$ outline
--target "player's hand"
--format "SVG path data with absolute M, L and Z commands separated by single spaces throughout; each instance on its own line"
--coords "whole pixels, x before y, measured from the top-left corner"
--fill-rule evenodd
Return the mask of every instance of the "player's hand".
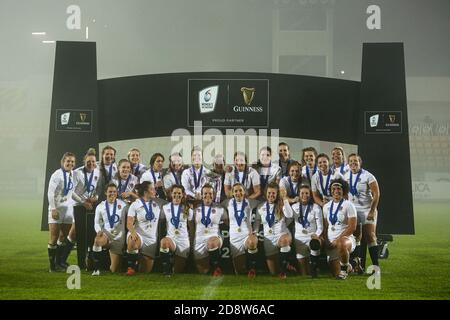
M 374 210 L 370 210 L 367 217 L 367 220 L 372 221 L 374 221 L 375 215 L 375 214 Z
M 92 203 L 88 200 L 84 202 L 83 205 L 87 210 L 92 210 L 93 208 Z
M 280 195 L 283 200 L 287 198 L 287 193 L 286 189 L 282 188 L 284 189 L 280 189 Z
M 59 220 L 59 212 L 55 209 L 53 209 L 51 213 L 53 219 L 55 220 Z
M 132 231 L 130 237 L 132 241 L 136 241 L 138 240 L 138 236 L 136 232 L 137 231 L 133 231 L 133 233 Z

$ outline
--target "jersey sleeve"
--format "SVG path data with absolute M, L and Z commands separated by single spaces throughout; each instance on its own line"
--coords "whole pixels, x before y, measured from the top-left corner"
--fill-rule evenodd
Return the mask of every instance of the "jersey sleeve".
M 195 195 L 193 191 L 191 189 L 189 181 L 189 169 L 185 169 L 182 174 L 181 181 L 182 184 L 185 190 L 186 195 L 188 195 L 192 197 L 195 197 Z
M 292 208 L 287 199 L 286 198 L 283 202 L 283 212 L 286 218 L 292 218 L 294 214 L 293 208 Z
M 318 192 L 318 173 L 317 173 L 312 177 L 311 182 L 311 190 L 314 192 Z
M 260 176 L 257 171 L 253 169 L 254 170 L 251 170 L 250 174 L 250 178 L 253 186 L 257 186 L 260 185 Z
M 101 215 L 101 210 L 102 204 L 101 204 L 96 207 L 94 221 L 94 228 L 97 233 L 103 230 L 103 223 Z
M 322 208 L 316 204 L 314 204 L 314 206 L 316 209 L 316 214 L 315 218 L 317 227 L 316 234 L 318 236 L 320 236 L 322 234 L 324 226 L 323 219 L 323 215 Z
M 347 214 L 348 218 L 352 218 L 357 217 L 357 212 L 355 207 L 354 204 L 349 201 L 347 201 Z
M 48 193 L 47 193 L 49 205 L 51 210 L 56 209 L 55 195 L 56 189 L 58 185 L 58 178 L 55 172 L 51 177 L 49 183 L 48 189 Z
M 234 173 L 228 172 L 225 173 L 224 181 L 224 185 L 229 186 L 231 186 L 232 182 L 231 183 L 232 178 L 232 174 Z

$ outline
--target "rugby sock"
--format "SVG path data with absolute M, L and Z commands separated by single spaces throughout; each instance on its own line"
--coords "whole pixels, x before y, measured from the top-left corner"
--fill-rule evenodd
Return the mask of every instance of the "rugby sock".
M 291 247 L 289 246 L 285 246 L 280 248 L 279 259 L 281 273 L 287 273 L 288 261 L 288 255 L 291 249 Z
M 172 267 L 170 261 L 170 251 L 167 247 L 167 249 L 160 248 L 160 254 L 163 272 L 165 275 L 169 275 L 172 274 Z
M 212 269 L 213 270 L 220 266 L 220 248 L 214 248 L 212 249 L 208 249 L 209 253 L 209 257 L 210 265 Z
M 57 247 L 56 245 L 48 244 L 48 255 L 49 259 L 50 267 L 51 270 L 55 270 L 55 265 L 56 251 Z
M 71 251 L 75 244 L 70 237 L 67 237 L 67 239 L 65 242 L 65 246 L 63 246 L 63 251 L 61 259 L 61 261 L 67 263 L 67 260 L 69 256 Z
M 102 247 L 94 245 L 92 248 L 92 255 L 94 266 L 94 271 L 99 270 L 100 270 L 100 262 L 102 250 Z
M 373 243 L 368 245 L 368 248 L 371 259 L 373 265 L 379 266 L 378 255 L 378 247 L 377 243 Z
M 313 265 L 317 266 L 319 261 L 320 251 L 321 250 L 311 250 L 310 260 Z
M 63 262 L 65 262 L 61 259 L 63 258 L 63 253 L 65 249 L 65 243 L 60 241 L 61 240 L 57 240 L 56 257 L 55 259 L 56 265 L 59 265 Z
M 345 263 L 345 264 L 341 262 L 340 261 L 341 271 L 343 271 L 347 272 L 348 270 L 348 263 Z
M 256 270 L 257 259 L 256 254 L 258 251 L 257 247 L 256 249 L 248 249 L 247 252 L 247 257 L 246 255 L 247 261 L 248 269 L 254 269 Z
M 138 250 L 127 250 L 127 259 L 128 267 L 132 268 L 132 269 L 136 270 L 136 265 L 138 257 Z
M 356 257 L 360 257 L 361 253 L 361 248 L 360 241 L 358 241 L 357 240 L 355 249 L 351 254 L 351 259 L 352 259 Z

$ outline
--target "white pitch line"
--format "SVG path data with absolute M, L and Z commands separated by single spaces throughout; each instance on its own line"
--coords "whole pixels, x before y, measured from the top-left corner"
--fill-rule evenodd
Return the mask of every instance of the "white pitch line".
M 209 283 L 205 288 L 203 292 L 203 294 L 200 299 L 203 300 L 211 300 L 214 295 L 214 293 L 216 289 L 222 282 L 224 277 L 222 275 L 221 277 L 212 279 Z

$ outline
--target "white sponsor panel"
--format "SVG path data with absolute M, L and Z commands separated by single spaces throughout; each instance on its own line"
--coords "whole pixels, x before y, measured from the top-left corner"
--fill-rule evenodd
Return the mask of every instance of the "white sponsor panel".
M 450 181 L 441 181 L 437 182 L 433 181 L 413 181 L 413 196 L 414 200 L 450 200 Z

